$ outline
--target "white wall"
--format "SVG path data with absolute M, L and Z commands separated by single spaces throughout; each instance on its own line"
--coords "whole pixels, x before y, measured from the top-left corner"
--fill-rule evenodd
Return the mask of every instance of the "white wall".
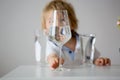
M 28 65 L 35 64 L 34 51 L 34 30 L 40 28 L 40 15 L 42 10 L 44 6 L 49 0 L 0 0 L 0 77 L 20 65 Z M 81 33 L 87 33 L 87 34 L 91 33 L 95 33 L 96 35 L 97 40 L 96 43 L 96 47 L 101 54 L 101 56 L 103 56 L 110 57 L 112 61 L 112 64 L 120 64 L 119 58 L 120 60 L 120 54 L 119 50 L 120 46 L 120 30 L 116 27 L 116 23 L 117 19 L 120 15 L 120 0 L 67 0 L 72 3 L 76 11 L 77 16 L 79 21 L 79 28 L 78 32 Z M 41 35 L 43 51 L 42 53 L 44 54 L 45 46 L 45 37 L 42 35 Z

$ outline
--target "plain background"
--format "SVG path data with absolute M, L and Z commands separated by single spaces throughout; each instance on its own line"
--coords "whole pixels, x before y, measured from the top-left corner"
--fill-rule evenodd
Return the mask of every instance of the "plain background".
M 10 71 L 21 65 L 36 65 L 34 49 L 34 42 L 35 38 L 34 33 L 36 29 L 40 29 L 41 38 L 41 42 L 43 58 L 44 58 L 45 50 L 45 41 L 46 41 L 42 31 L 40 27 L 41 27 L 40 18 L 43 7 L 51 0 L 0 0 L 0 77 L 1 77 Z M 120 51 L 119 53 L 120 47 L 120 31 L 117 27 L 116 22 L 117 24 L 118 17 L 120 17 L 120 0 L 68 0 L 74 7 L 77 16 L 79 21 L 79 26 L 78 33 L 86 34 L 90 34 L 92 33 L 96 34 L 96 40 L 97 40 L 95 45 L 98 51 L 100 52 L 101 56 L 107 57 L 111 58 L 112 62 L 112 65 L 120 65 Z

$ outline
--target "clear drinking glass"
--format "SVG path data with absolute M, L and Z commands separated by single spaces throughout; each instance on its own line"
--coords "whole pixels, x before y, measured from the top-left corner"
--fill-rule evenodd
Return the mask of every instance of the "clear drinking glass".
M 34 44 L 35 52 L 34 50 L 35 54 L 35 60 L 37 65 L 41 66 L 45 66 L 46 65 L 45 60 L 44 47 L 43 49 L 44 45 L 43 47 L 44 41 L 43 42 L 42 31 L 41 33 L 40 29 L 37 29 L 34 31 L 34 35 L 35 41 L 34 39 Z
M 37 64 L 39 64 L 41 60 L 41 49 L 40 38 L 40 34 L 38 29 L 36 29 L 34 33 L 35 39 L 35 43 L 34 41 L 35 45 L 35 59 Z
M 94 58 L 95 46 L 96 38 L 94 34 L 89 34 L 91 35 L 84 34 L 86 35 L 80 35 L 81 43 L 82 50 L 83 58 L 83 65 L 84 63 L 88 65 L 92 65 L 93 63 Z
M 60 57 L 59 61 L 59 65 L 58 70 L 63 70 L 62 63 L 61 65 L 61 60 L 60 59 L 62 58 L 62 54 L 61 49 L 64 44 L 69 40 L 70 40 L 71 36 L 71 31 L 69 22 L 67 10 L 54 10 L 53 13 L 51 21 L 51 25 L 49 29 L 49 33 L 48 36 L 49 40 L 53 42 L 58 46 L 59 46 L 60 50 L 59 59 Z

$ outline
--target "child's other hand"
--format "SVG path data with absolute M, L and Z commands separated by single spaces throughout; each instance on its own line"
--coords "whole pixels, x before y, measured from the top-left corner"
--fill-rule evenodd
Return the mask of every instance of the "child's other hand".
M 48 62 L 50 66 L 51 69 L 56 69 L 59 65 L 59 59 L 57 55 L 53 54 L 54 55 L 49 55 L 48 58 Z M 61 64 L 65 63 L 64 62 L 63 58 L 62 60 L 61 58 Z
M 95 65 L 100 66 L 110 66 L 111 64 L 111 60 L 108 58 L 107 58 L 99 57 L 101 58 L 97 58 L 94 62 Z

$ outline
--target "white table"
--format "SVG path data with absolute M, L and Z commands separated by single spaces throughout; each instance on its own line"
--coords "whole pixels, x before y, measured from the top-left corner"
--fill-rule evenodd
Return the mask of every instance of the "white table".
M 80 66 L 79 68 L 73 69 L 69 71 L 54 71 L 50 70 L 48 66 L 44 66 L 30 65 L 23 65 L 25 66 L 20 66 L 7 74 L 1 78 L 3 79 L 1 80 L 65 80 L 65 79 L 69 80 L 67 79 L 72 80 L 120 80 L 120 66 L 118 65 L 114 65 L 105 67 L 89 66 Z

